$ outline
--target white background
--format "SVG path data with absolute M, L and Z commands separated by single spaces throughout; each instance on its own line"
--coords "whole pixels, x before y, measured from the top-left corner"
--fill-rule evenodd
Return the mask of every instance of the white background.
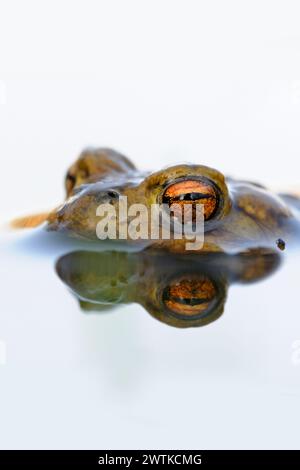
M 300 4 L 296 1 L 131 1 L 66 1 L 0 0 L 0 223 L 18 215 L 53 207 L 63 199 L 63 176 L 68 166 L 85 145 L 110 146 L 128 155 L 142 169 L 158 169 L 169 164 L 186 161 L 210 165 L 227 174 L 257 180 L 275 187 L 300 187 Z M 126 447 L 187 448 L 298 447 L 300 370 L 291 360 L 293 345 L 300 337 L 296 278 L 282 271 L 269 286 L 264 283 L 245 290 L 232 289 L 225 316 L 207 328 L 184 332 L 160 325 L 138 307 L 127 306 L 114 315 L 85 317 L 55 276 L 50 260 L 13 252 L 4 241 L 0 274 L 3 291 L 0 321 L 0 340 L 7 344 L 7 365 L 0 367 L 1 394 L 0 447 L 43 448 L 122 448 Z
M 111 146 L 127 154 L 142 168 L 157 169 L 164 165 L 184 161 L 204 163 L 236 176 L 254 178 L 276 186 L 299 185 L 300 125 L 300 61 L 299 2 L 281 1 L 147 1 L 31 1 L 0 1 L 0 77 L 2 92 L 0 120 L 1 195 L 10 194 L 10 203 L 2 196 L 0 202 L 0 212 L 3 216 L 12 211 L 17 214 L 29 210 L 51 207 L 62 199 L 62 175 L 82 148 L 88 145 Z

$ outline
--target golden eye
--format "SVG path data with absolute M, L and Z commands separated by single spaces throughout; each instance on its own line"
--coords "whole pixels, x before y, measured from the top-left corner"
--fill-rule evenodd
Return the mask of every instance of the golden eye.
M 182 215 L 184 206 L 188 204 L 188 212 L 192 210 L 192 219 L 195 220 L 195 204 L 202 204 L 204 207 L 204 220 L 206 221 L 212 218 L 218 207 L 218 195 L 214 184 L 208 180 L 185 180 L 178 182 L 171 185 L 167 188 L 163 196 L 163 202 L 168 204 L 171 210 L 173 210 L 175 217 L 181 217 Z
M 198 315 L 206 312 L 210 305 L 212 300 L 216 298 L 216 289 L 211 280 L 207 278 L 201 279 L 184 279 L 178 282 L 173 283 L 166 288 L 163 293 L 163 301 L 166 307 L 173 313 L 188 316 Z

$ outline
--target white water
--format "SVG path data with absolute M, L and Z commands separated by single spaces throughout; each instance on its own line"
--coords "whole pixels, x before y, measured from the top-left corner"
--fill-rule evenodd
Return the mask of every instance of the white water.
M 1 236 L 1 290 L 0 339 L 2 347 L 2 364 L 0 368 L 0 440 L 2 448 L 258 448 L 294 448 L 299 446 L 300 398 L 300 352 L 299 260 L 294 254 L 270 279 L 247 287 L 234 286 L 230 288 L 224 316 L 204 328 L 181 330 L 162 324 L 153 318 L 138 305 L 122 306 L 109 313 L 82 314 L 76 301 L 55 274 L 53 261 L 67 249 L 63 242 L 52 241 L 47 236 L 24 233 Z

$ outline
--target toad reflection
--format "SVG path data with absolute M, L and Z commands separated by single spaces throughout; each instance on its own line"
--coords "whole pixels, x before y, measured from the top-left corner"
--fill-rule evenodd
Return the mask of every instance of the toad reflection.
M 86 312 L 95 311 L 102 312 L 120 304 L 138 303 L 155 318 L 168 325 L 180 328 L 204 326 L 218 319 L 224 311 L 228 288 L 232 283 L 240 283 L 247 284 L 264 279 L 276 271 L 280 264 L 280 256 L 275 252 L 244 255 L 207 254 L 200 257 L 196 255 L 177 256 L 148 250 L 136 253 L 109 251 L 104 252 L 78 251 L 72 252 L 63 256 L 57 261 L 56 270 L 59 277 L 67 285 L 78 300 L 81 307 Z

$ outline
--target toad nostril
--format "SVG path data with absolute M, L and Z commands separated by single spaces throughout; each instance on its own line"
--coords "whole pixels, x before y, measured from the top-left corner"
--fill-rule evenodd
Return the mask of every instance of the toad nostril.
M 107 192 L 107 194 L 111 199 L 115 199 L 119 198 L 119 193 L 113 190 L 111 190 Z

